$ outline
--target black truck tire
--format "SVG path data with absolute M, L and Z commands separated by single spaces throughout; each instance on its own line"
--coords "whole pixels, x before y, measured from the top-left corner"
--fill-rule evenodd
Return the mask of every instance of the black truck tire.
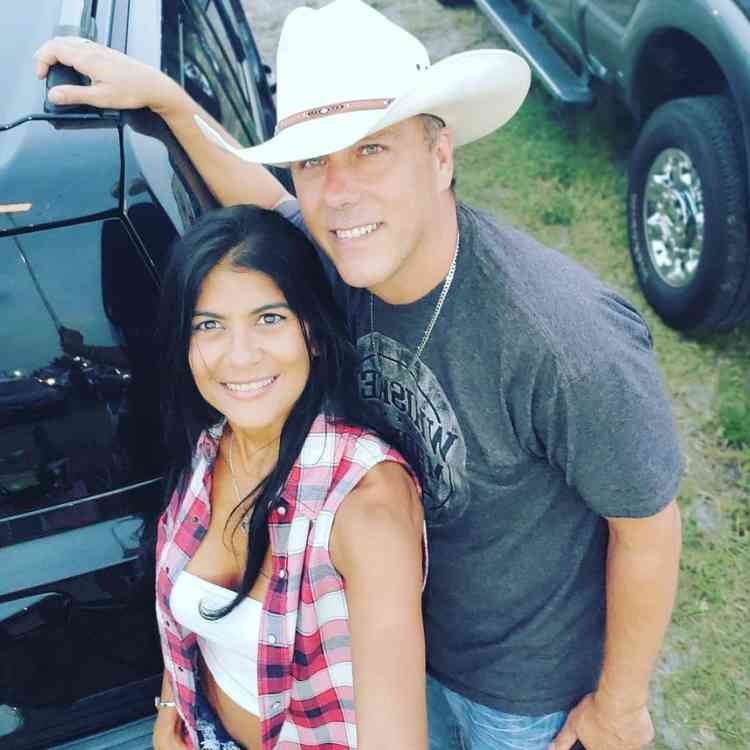
M 748 240 L 748 209 L 747 168 L 740 121 L 731 100 L 725 96 L 707 96 L 673 100 L 662 105 L 647 120 L 630 158 L 628 194 L 628 225 L 631 255 L 639 283 L 648 301 L 667 325 L 682 331 L 727 330 L 750 318 L 750 251 Z M 697 183 L 674 181 L 666 173 L 674 158 L 697 179 Z M 689 263 L 683 263 L 685 256 L 679 253 L 687 244 L 700 249 Z M 700 243 L 699 220 L 703 213 L 703 237 Z M 652 218 L 648 228 L 646 213 Z M 672 230 L 681 226 L 684 232 Z

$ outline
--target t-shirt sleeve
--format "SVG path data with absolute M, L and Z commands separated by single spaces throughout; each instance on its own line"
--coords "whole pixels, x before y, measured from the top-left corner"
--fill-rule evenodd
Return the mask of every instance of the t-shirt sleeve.
M 627 325 L 623 325 L 616 336 L 593 336 L 584 367 L 569 367 L 557 356 L 546 356 L 537 371 L 533 388 L 531 413 L 535 448 L 564 473 L 565 479 L 594 511 L 605 517 L 647 517 L 663 509 L 677 494 L 682 472 L 682 457 L 671 407 L 651 344 L 651 338 L 645 323 L 634 315 L 628 315 Z

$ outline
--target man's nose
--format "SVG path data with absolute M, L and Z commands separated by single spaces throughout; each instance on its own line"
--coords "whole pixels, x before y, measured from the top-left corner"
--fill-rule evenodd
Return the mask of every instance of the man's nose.
M 329 208 L 338 209 L 355 204 L 359 199 L 359 191 L 353 168 L 344 158 L 338 155 L 330 155 L 326 167 L 324 190 L 324 198 Z

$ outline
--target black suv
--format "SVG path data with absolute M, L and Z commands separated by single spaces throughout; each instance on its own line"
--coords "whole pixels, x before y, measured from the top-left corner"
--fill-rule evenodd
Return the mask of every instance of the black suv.
M 124 113 L 45 109 L 45 84 L 35 79 L 31 53 L 55 33 L 80 33 L 165 70 L 245 145 L 261 141 L 274 129 L 273 98 L 239 0 L 45 0 L 33 3 L 4 3 L 0 60 L 8 86 L 0 102 L 0 532 L 0 746 L 5 750 L 41 748 L 150 748 L 154 696 L 159 693 L 162 667 L 154 616 L 152 530 L 161 498 L 156 362 L 153 339 L 159 273 L 174 238 L 215 202 L 160 119 L 146 111 Z
M 590 104 L 602 84 L 613 89 L 643 127 L 631 157 L 627 206 L 631 253 L 637 276 L 646 297 L 666 323 L 681 330 L 726 329 L 750 319 L 750 238 L 748 153 L 750 148 L 750 0 L 476 0 L 476 5 L 486 13 L 512 46 L 528 59 L 539 80 L 557 98 L 572 105 Z M 471 0 L 439 0 L 446 5 L 467 4 Z

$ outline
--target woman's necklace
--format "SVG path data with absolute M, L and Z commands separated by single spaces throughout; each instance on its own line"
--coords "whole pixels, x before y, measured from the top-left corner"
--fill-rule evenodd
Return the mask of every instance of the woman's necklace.
M 431 318 L 424 332 L 423 336 L 411 362 L 406 370 L 411 370 L 420 357 L 429 339 L 451 286 L 455 274 L 460 241 L 460 232 L 457 232 L 457 237 L 453 257 L 447 274 L 443 283 L 441 291 Z M 374 332 L 374 297 L 370 291 L 370 300 L 371 336 Z
M 234 470 L 233 457 L 233 451 L 235 434 L 233 430 L 230 436 L 228 456 L 228 464 L 230 472 L 230 476 L 234 490 L 238 505 L 242 505 L 243 499 L 240 490 L 238 481 Z M 240 528 L 247 534 L 249 533 L 250 521 L 250 514 L 246 512 L 240 523 Z M 272 441 L 255 451 L 255 456 L 276 441 Z

